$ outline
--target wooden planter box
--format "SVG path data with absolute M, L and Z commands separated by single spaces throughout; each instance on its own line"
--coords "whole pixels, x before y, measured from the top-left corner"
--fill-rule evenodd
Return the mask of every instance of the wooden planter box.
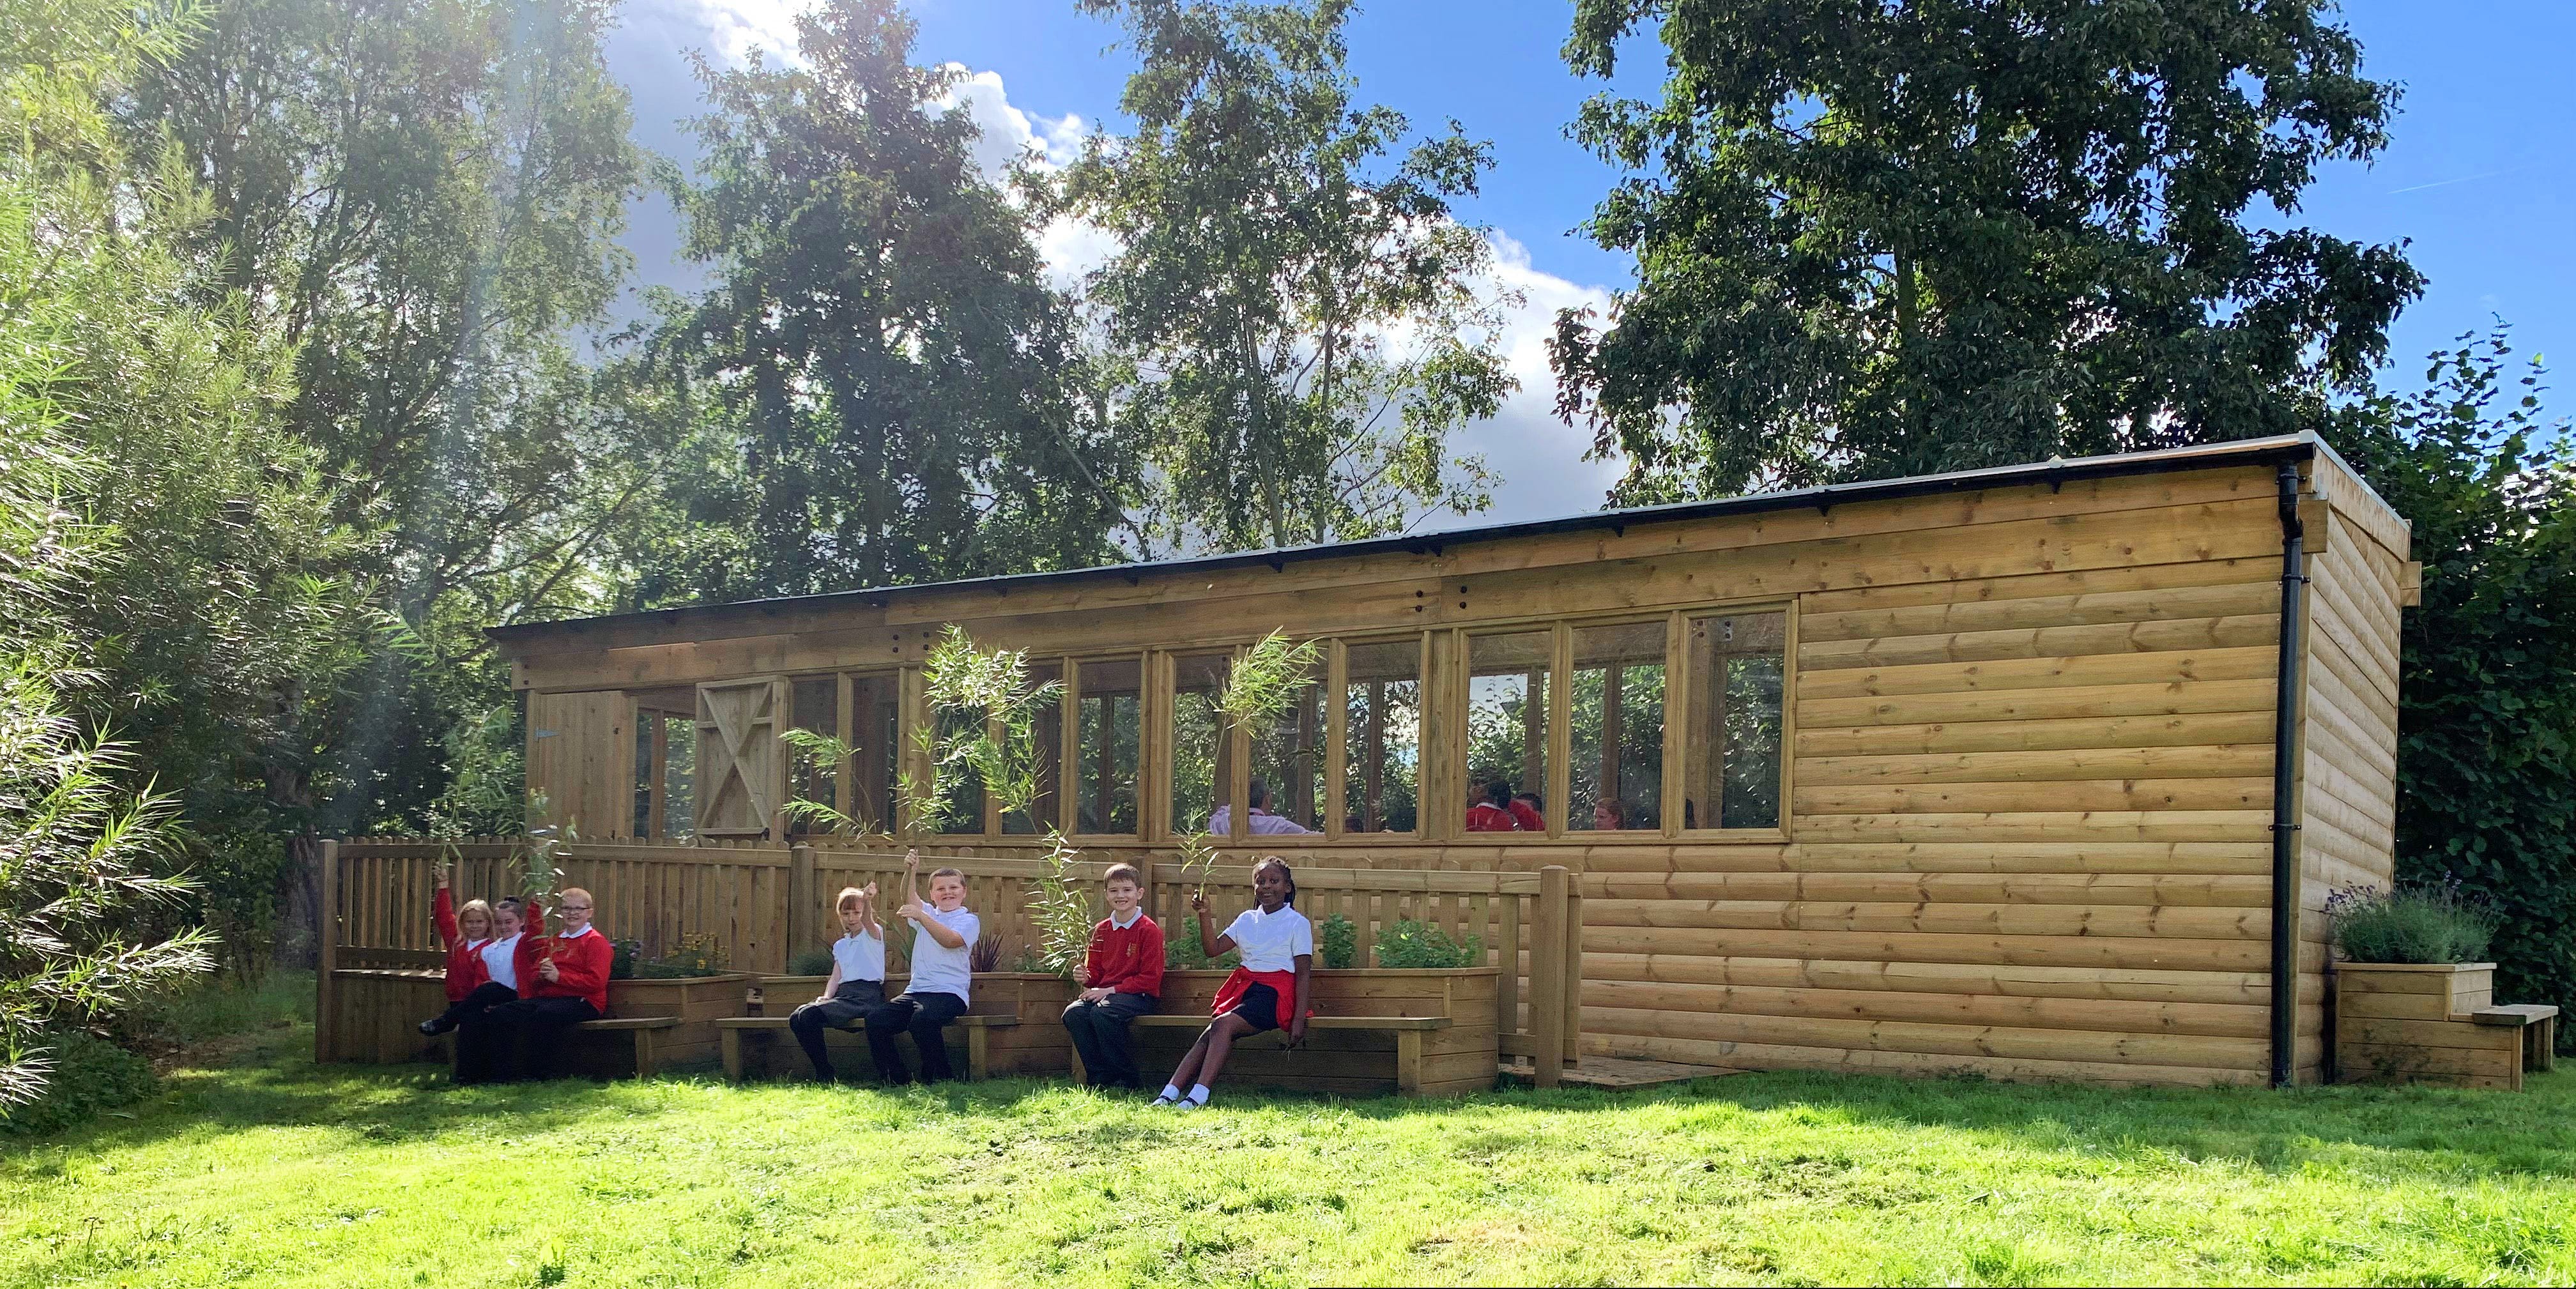
M 2519 1031 L 2474 1023 L 2469 1016 L 2492 1005 L 2493 963 L 2428 965 L 2336 963 L 2336 1072 L 2338 1081 L 2368 1083 L 2420 1083 L 2477 1088 L 2518 1089 L 2521 1084 L 2523 1034 Z
M 613 1018 L 678 1017 L 682 1024 L 657 1036 L 656 1045 L 660 1067 L 667 1072 L 716 1067 L 720 1059 L 714 1020 L 742 1014 L 745 991 L 759 979 L 754 973 L 733 972 L 692 978 L 610 980 L 608 987 L 608 1017 Z M 583 1068 L 592 1045 L 584 1044 L 569 1058 L 574 1068 Z M 621 1045 L 598 1044 L 601 1052 L 616 1050 L 631 1064 L 631 1050 Z
M 1076 992 L 1071 982 L 1050 973 L 976 972 L 969 1002 L 969 1015 L 1012 1016 L 1020 1023 L 984 1034 L 992 1074 L 1020 1076 L 1062 1075 L 1071 1072 L 1072 1049 L 1060 1017 Z M 802 1078 L 807 1074 L 804 1058 L 792 1039 L 781 1033 L 747 1032 L 740 1037 L 747 1078 Z M 762 978 L 764 1016 L 783 1017 L 818 996 L 828 976 L 773 976 Z M 827 1029 L 826 1045 L 841 1072 L 866 1077 L 874 1069 L 862 1034 Z M 966 1069 L 958 1028 L 951 1027 L 952 1064 L 962 1073 Z M 907 973 L 889 973 L 885 987 L 890 998 L 908 985 Z M 901 1041 L 909 1060 L 918 1062 L 908 1038 Z M 742 1015 L 738 990 L 732 1015 Z
M 1496 1082 L 1499 1056 L 1495 1023 L 1498 968 L 1317 970 L 1312 973 L 1311 1007 L 1317 1016 L 1448 1017 L 1449 1026 L 1422 1034 L 1421 1095 L 1447 1095 L 1490 1090 Z M 1304 1049 L 1288 1050 L 1281 1035 L 1261 1035 L 1237 1045 L 1220 1078 L 1225 1084 L 1357 1096 L 1389 1095 L 1398 1091 L 1396 1060 L 1400 1038 L 1392 1032 L 1310 1030 Z M 1180 970 L 1167 972 L 1159 1013 L 1169 1016 L 1207 1017 L 1226 970 Z M 1196 1037 L 1197 1027 L 1140 1027 L 1134 1031 L 1137 1058 L 1150 1086 L 1174 1067 Z

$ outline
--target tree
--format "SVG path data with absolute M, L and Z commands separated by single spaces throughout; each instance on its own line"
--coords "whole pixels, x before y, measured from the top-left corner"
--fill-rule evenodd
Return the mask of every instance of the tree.
M 185 925 L 195 886 L 171 873 L 170 803 L 128 786 L 129 754 L 88 734 L 67 707 L 65 691 L 97 684 L 76 613 L 120 535 L 82 511 L 105 471 L 79 438 L 99 388 L 119 376 L 103 363 L 143 363 L 190 347 L 168 342 L 171 331 L 223 330 L 223 314 L 137 317 L 130 307 L 167 265 L 161 249 L 139 239 L 128 223 L 143 214 L 96 182 L 118 168 L 118 149 L 95 102 L 146 58 L 168 56 L 195 17 L 185 5 L 42 4 L 0 0 L 0 234 L 0 1117 L 46 1091 L 49 1045 L 64 1027 L 106 1020 L 150 991 L 209 968 L 205 931 Z M 183 421 L 193 409 L 183 401 L 132 412 Z
M 2423 562 L 2421 606 L 2404 615 L 2401 657 L 2396 853 L 2400 881 L 2431 885 L 2453 880 L 2502 916 L 2494 950 L 2502 996 L 2576 1008 L 2576 468 L 2566 419 L 2548 422 L 2541 411 L 2542 370 L 2537 362 L 2512 377 L 2506 331 L 2500 326 L 2482 341 L 2464 335 L 2457 350 L 2432 355 L 2424 389 L 2407 397 L 2374 399 L 2340 420 L 2334 441 L 2379 493 L 2412 522 L 2415 556 Z
M 348 534 L 340 547 L 297 566 L 345 586 L 369 608 L 339 642 L 347 664 L 335 674 L 273 687 L 255 746 L 226 749 L 259 787 L 265 832 L 293 835 L 292 873 L 310 911 L 314 838 L 328 832 L 419 822 L 450 777 L 451 729 L 481 718 L 506 691 L 479 630 L 530 603 L 595 605 L 587 558 L 651 472 L 656 445 L 637 436 L 652 425 L 600 409 L 597 377 L 574 357 L 569 329 L 600 321 L 627 269 L 615 239 L 638 168 L 625 93 L 608 76 L 600 45 L 613 13 L 609 0 L 239 0 L 221 7 L 185 51 L 144 67 L 117 106 L 128 140 L 149 155 L 167 145 L 210 205 L 190 249 L 222 271 L 202 289 L 234 300 L 293 357 L 285 420 L 309 451 L 283 458 L 336 481 L 322 514 Z M 163 768 L 191 783 L 228 769 L 203 759 Z M 138 664 L 132 688 L 150 694 L 161 680 Z M 179 715 L 156 708 L 134 718 L 147 727 Z
M 1031 217 L 980 175 L 971 156 L 977 128 L 963 106 L 942 106 L 956 73 L 908 63 L 915 25 L 889 0 L 831 0 L 797 19 L 803 67 L 699 68 L 713 110 L 695 124 L 704 146 L 700 184 L 668 177 L 686 221 L 686 251 L 711 266 L 716 285 L 669 311 L 652 348 L 660 378 L 684 383 L 699 426 L 676 499 L 697 532 L 672 552 L 676 567 L 645 582 L 644 598 L 796 594 L 1096 562 L 1124 502 L 1116 443 L 1079 425 L 1059 372 L 1068 352 L 1070 313 L 1044 282 Z
M 1281 546 L 1400 532 L 1431 513 L 1485 509 L 1490 480 L 1480 459 L 1451 456 L 1446 437 L 1458 426 L 1493 414 L 1514 385 L 1498 349 L 1504 293 L 1478 287 L 1493 259 L 1482 231 L 1456 223 L 1450 208 L 1491 164 L 1490 146 L 1466 139 L 1457 124 L 1386 161 L 1410 129 L 1405 117 L 1383 106 L 1353 107 L 1342 32 L 1348 0 L 1266 4 L 1180 0 L 1080 0 L 1087 12 L 1118 15 L 1141 62 L 1120 104 L 1138 123 L 1131 137 L 1095 137 L 1055 187 L 1050 208 L 1087 219 L 1114 238 L 1118 253 L 1088 281 L 1119 389 L 1096 400 L 1121 435 L 1147 445 L 1157 530 L 1174 545 Z
M 1561 314 L 1552 347 L 1561 416 L 1630 462 L 1616 499 L 1642 502 L 2254 436 L 2319 425 L 2335 395 L 2360 390 L 2384 352 L 2387 323 L 2422 286 L 2398 247 L 2361 245 L 2302 228 L 2263 229 L 2257 200 L 2291 213 L 2320 161 L 2370 159 L 2384 143 L 2395 90 L 2358 74 L 2359 46 L 2312 1 L 2188 0 L 2143 6 L 2063 0 L 1581 0 L 1565 56 L 1579 73 L 1610 76 L 1628 38 L 1655 25 L 1670 68 L 1659 104 L 1596 97 L 1572 127 L 1577 139 L 1634 174 L 1602 201 L 1587 229 L 1602 246 L 1636 255 L 1638 285 L 1615 296 L 1610 318 Z

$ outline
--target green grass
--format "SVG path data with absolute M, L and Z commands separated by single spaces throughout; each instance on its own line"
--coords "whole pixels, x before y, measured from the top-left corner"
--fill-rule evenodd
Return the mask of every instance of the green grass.
M 304 1027 L 260 1029 L 117 1119 L 0 1154 L 0 1284 L 678 1285 L 1441 1282 L 1548 1283 L 2565 1283 L 2576 1278 L 2576 1071 L 2535 1078 L 2526 1094 L 2345 1089 L 2146 1092 L 1797 1075 L 1749 1075 L 1650 1094 L 1508 1092 L 1464 1101 L 1352 1103 L 1237 1097 L 1187 1116 L 1033 1080 L 903 1094 L 678 1080 L 449 1091 L 429 1068 L 312 1067 Z

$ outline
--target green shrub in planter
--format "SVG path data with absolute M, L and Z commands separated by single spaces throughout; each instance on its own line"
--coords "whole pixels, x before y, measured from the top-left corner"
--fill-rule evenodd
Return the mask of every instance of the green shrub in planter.
M 37 1054 L 52 1063 L 42 1091 L 30 1102 L 0 1108 L 0 1136 L 28 1136 L 49 1133 L 90 1121 L 105 1112 L 134 1102 L 151 1093 L 156 1081 L 147 1060 L 83 1030 L 69 1029 L 47 1034 L 37 1045 Z
M 644 958 L 640 941 L 629 939 L 612 941 L 611 979 L 676 979 L 699 978 L 722 974 L 727 970 L 721 945 L 708 936 L 693 933 L 682 936 L 676 949 L 657 958 Z M 825 967 L 820 974 L 829 973 L 828 954 Z
M 1453 939 L 1441 928 L 1418 920 L 1406 919 L 1381 928 L 1376 938 L 1375 953 L 1377 967 L 1393 969 L 1447 969 L 1481 965 L 1483 956 L 1481 937 L 1469 935 L 1463 944 Z
M 834 967 L 834 957 L 829 949 L 815 949 L 796 954 L 788 960 L 784 974 L 792 976 L 828 976 Z
M 2359 963 L 2434 965 L 2484 961 L 2498 925 L 2494 912 L 2462 894 L 2456 882 L 2439 886 L 2401 888 L 2392 892 L 2356 886 L 2337 891 L 2328 901 L 2327 912 L 2332 920 L 2335 944 L 2347 960 Z
M 1315 925 L 1321 966 L 1327 969 L 1349 969 L 1357 964 L 1357 929 L 1352 920 L 1336 912 Z
M 1166 933 L 1166 970 L 1213 968 L 1231 968 L 1239 963 L 1239 956 L 1231 952 L 1212 960 L 1206 956 L 1200 940 L 1197 917 L 1184 913 Z

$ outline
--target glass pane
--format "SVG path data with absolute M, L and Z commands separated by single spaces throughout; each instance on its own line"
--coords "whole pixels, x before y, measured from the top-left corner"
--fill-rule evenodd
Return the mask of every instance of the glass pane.
M 1230 739 L 1226 738 L 1223 718 L 1216 707 L 1230 663 L 1229 654 L 1203 654 L 1176 658 L 1173 712 L 1172 827 L 1176 833 L 1221 832 L 1230 824 L 1230 814 L 1215 814 L 1226 804 L 1218 799 L 1230 782 Z
M 665 756 L 663 765 L 664 813 L 662 836 L 674 840 L 686 840 L 694 837 L 694 764 L 697 734 L 693 715 L 663 714 Z
M 1352 645 L 1346 650 L 1344 828 L 1347 833 L 1408 833 L 1416 830 L 1420 763 L 1419 731 L 1421 714 L 1420 645 L 1415 639 L 1398 642 Z
M 1569 830 L 1659 830 L 1662 825 L 1662 797 L 1666 624 L 1655 621 L 1575 629 L 1572 635 L 1574 669 L 1570 679 Z
M 1325 673 L 1320 657 L 1289 708 L 1266 728 L 1255 728 L 1251 742 L 1251 780 L 1247 793 L 1251 813 L 1248 831 L 1265 834 L 1321 833 L 1324 803 Z
M 1030 714 L 1034 761 L 1035 795 L 1033 811 L 1008 811 L 1001 820 L 1005 834 L 1036 834 L 1058 827 L 1059 774 L 1062 751 L 1062 704 L 1060 690 L 1036 705 Z M 1026 671 L 1031 689 L 1061 681 L 1060 663 L 1032 663 Z
M 1769 613 L 1693 618 L 1689 623 L 1691 702 L 1686 737 L 1684 824 L 1686 828 L 1770 828 L 1779 826 L 1785 615 Z
M 890 672 L 852 676 L 852 799 L 844 809 L 856 821 L 860 832 L 894 832 L 901 757 L 900 752 L 898 675 Z
M 836 736 L 839 726 L 837 677 L 800 677 L 791 684 L 791 727 L 830 737 Z M 786 750 L 789 757 L 789 791 L 795 800 L 811 801 L 838 808 L 835 792 L 835 767 L 826 760 L 819 760 L 791 746 Z M 792 834 L 827 830 L 819 820 L 792 819 L 788 826 Z
M 946 834 L 982 834 L 985 795 L 980 778 L 971 767 L 953 760 L 936 767 L 946 808 L 937 831 Z M 962 742 L 982 735 L 988 720 L 982 709 L 945 708 L 937 711 L 938 746 L 944 753 Z
M 1137 770 L 1141 740 L 1141 665 L 1135 658 L 1081 662 L 1077 672 L 1077 757 L 1075 770 L 1076 832 L 1133 836 L 1137 829 Z
M 1464 799 L 1471 803 L 1466 827 L 1472 831 L 1529 831 L 1546 813 L 1541 795 L 1546 781 L 1548 685 L 1553 641 L 1548 631 L 1536 631 L 1469 638 L 1468 778 Z
M 650 709 L 638 709 L 635 725 L 634 775 L 632 813 L 630 835 L 637 838 L 653 837 L 651 810 L 653 781 L 657 770 L 653 750 L 653 736 L 658 714 Z

